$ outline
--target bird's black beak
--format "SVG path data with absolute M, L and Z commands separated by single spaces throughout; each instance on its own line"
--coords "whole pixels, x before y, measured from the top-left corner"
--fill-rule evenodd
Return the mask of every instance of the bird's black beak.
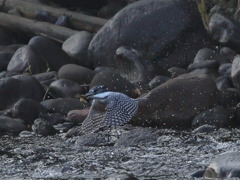
M 85 94 L 86 99 L 91 99 L 91 97 L 95 94 L 93 92 L 89 92 Z

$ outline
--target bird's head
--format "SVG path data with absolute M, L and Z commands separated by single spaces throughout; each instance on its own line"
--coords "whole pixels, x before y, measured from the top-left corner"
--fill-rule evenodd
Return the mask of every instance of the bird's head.
M 101 86 L 95 86 L 89 90 L 89 92 L 85 94 L 86 98 L 89 99 L 103 99 L 107 98 L 110 92 L 108 92 L 108 88 L 104 85 L 99 85 Z

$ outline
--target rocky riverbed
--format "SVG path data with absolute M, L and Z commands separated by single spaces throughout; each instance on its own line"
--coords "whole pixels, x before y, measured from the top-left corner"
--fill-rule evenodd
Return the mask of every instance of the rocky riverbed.
M 1 144 L 0 149 L 0 169 L 1 179 L 17 178 L 36 179 L 34 178 L 47 179 L 104 179 L 112 177 L 117 177 L 121 175 L 126 178 L 129 175 L 131 180 L 135 178 L 142 179 L 191 179 L 191 174 L 197 171 L 202 174 L 201 170 L 204 171 L 211 161 L 218 154 L 228 151 L 238 151 L 240 143 L 239 139 L 240 133 L 240 129 L 221 129 L 206 133 L 193 132 L 184 130 L 158 129 L 160 130 L 153 129 L 156 133 L 157 139 L 142 143 L 133 144 L 129 144 L 125 147 L 114 145 L 114 140 L 109 144 L 102 145 L 98 147 L 82 145 L 78 136 L 65 140 L 59 135 L 45 137 L 34 135 L 27 137 L 2 136 L 0 140 Z

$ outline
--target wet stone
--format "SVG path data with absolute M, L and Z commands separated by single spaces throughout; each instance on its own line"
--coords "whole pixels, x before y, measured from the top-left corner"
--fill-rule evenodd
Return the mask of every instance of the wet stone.
M 47 70 L 47 65 L 43 58 L 37 54 L 31 46 L 27 45 L 25 45 L 17 50 L 11 59 L 8 65 L 7 70 L 11 72 L 20 72 L 18 73 L 29 72 L 30 74 L 34 74 L 41 73 Z
M 151 89 L 153 89 L 158 86 L 162 84 L 171 78 L 168 78 L 170 77 L 160 75 L 155 77 L 148 83 L 150 84 L 148 84 Z
M 193 119 L 192 123 L 192 127 L 198 127 L 205 124 L 217 126 L 215 127 L 223 127 L 230 126 L 231 124 L 229 117 L 229 115 L 228 111 L 224 108 L 220 106 L 217 106 L 213 108 L 200 113 Z
M 88 104 L 79 100 L 80 99 L 72 98 L 59 98 L 55 99 L 51 99 L 43 101 L 40 103 L 49 111 L 47 112 L 54 113 L 60 113 L 62 115 L 66 116 L 68 112 L 72 110 L 83 109 L 88 106 Z
M 197 69 L 202 69 L 206 68 L 213 69 L 217 68 L 218 64 L 219 63 L 215 60 L 206 60 L 201 62 L 195 63 L 193 63 L 188 66 L 188 70 L 191 71 Z
M 219 74 L 225 76 L 231 76 L 232 67 L 232 63 L 223 63 L 225 64 L 221 64 L 218 70 Z
M 0 110 L 4 110 L 4 109 L 12 107 L 18 100 L 23 99 L 32 99 L 37 101 L 41 101 L 45 93 L 44 90 L 40 84 L 36 79 L 31 76 L 27 75 L 17 75 L 19 76 L 15 76 L 6 78 L 2 78 L 0 81 L 0 100 L 1 98 Z
M 48 88 L 52 82 L 56 81 L 58 78 L 58 76 L 56 71 L 49 71 L 51 72 L 47 72 L 33 75 L 33 77 L 35 77 L 45 89 L 49 89 Z
M 73 81 L 66 79 L 60 79 L 55 81 L 50 84 L 48 93 L 52 95 L 55 98 L 74 98 L 80 97 L 81 94 L 85 94 L 87 92 L 83 90 L 85 89 L 81 87 L 80 84 L 77 83 Z
M 126 79 L 120 76 L 120 74 L 113 70 L 104 70 L 96 74 L 91 82 L 90 87 L 91 88 L 95 86 L 104 85 L 108 88 L 109 91 L 120 92 L 127 95 L 131 97 L 137 97 L 140 95 L 136 93 L 135 92 L 136 87 Z
M 50 123 L 42 119 L 37 119 L 34 122 L 33 126 L 32 124 L 32 130 L 36 133 L 44 136 L 53 135 L 57 132 L 56 131 Z
M 219 92 L 216 99 L 216 104 L 217 104 L 226 108 L 231 107 L 235 107 L 240 101 L 240 96 L 238 90 L 234 88 L 225 89 L 220 91 Z
M 156 142 L 158 138 L 157 130 L 153 129 L 143 128 L 137 128 L 127 133 L 120 136 L 120 137 L 114 145 L 116 147 L 126 147 L 137 146 L 141 146 L 145 145 L 146 146 L 149 144 L 156 143 Z
M 49 67 L 52 71 L 58 71 L 63 65 L 68 64 L 72 62 L 71 58 L 54 42 L 51 40 L 45 37 L 41 36 L 36 36 L 32 38 L 31 39 L 28 44 L 29 45 L 43 58 L 44 58 L 47 63 Z
M 91 133 L 89 134 L 83 135 L 78 137 L 75 142 L 75 145 L 82 146 L 104 146 L 112 144 L 111 139 L 109 134 L 95 133 Z
M 86 67 L 90 67 L 92 66 L 92 62 L 88 58 L 88 48 L 89 44 L 92 39 L 93 35 L 90 33 L 86 31 L 80 31 L 80 32 L 73 35 L 66 40 L 64 42 L 62 45 L 62 49 L 70 56 L 74 59 L 75 59 L 76 63 L 82 66 Z
M 94 75 L 93 71 L 87 68 L 74 64 L 69 64 L 62 66 L 60 70 L 58 71 L 58 75 L 59 79 L 67 79 L 75 82 L 81 85 L 87 84 L 91 84 L 90 83 Z
M 180 75 L 187 73 L 188 72 L 184 69 L 177 67 L 172 67 L 168 69 L 168 72 L 170 72 L 171 76 L 169 77 L 174 78 Z
M 234 88 L 234 86 L 233 86 L 231 78 L 227 76 L 220 76 L 215 80 L 216 82 L 216 84 L 219 90 L 227 89 L 230 88 Z
M 240 25 L 234 21 L 218 13 L 216 13 L 212 15 L 209 22 L 209 27 L 208 29 L 213 38 L 214 39 L 223 44 L 235 50 L 239 51 L 239 46 L 240 42 L 238 37 L 239 35 L 239 33 Z
M 40 113 L 42 113 L 46 112 L 46 110 L 39 102 L 29 99 L 22 99 L 17 102 L 16 102 L 11 110 L 12 112 L 12 116 L 16 118 L 19 118 L 25 121 L 26 124 L 33 124 L 34 120 L 38 117 Z
M 237 53 L 233 50 L 228 47 L 222 47 L 220 50 L 220 54 L 225 57 L 232 62 L 233 60 L 235 55 L 237 55 Z
M 206 178 L 227 178 L 240 177 L 240 152 L 227 152 L 217 156 L 210 164 L 206 170 L 203 176 Z
M 25 124 L 23 120 L 19 119 L 12 118 L 5 116 L 1 115 L 0 118 L 0 132 L 18 133 L 19 133 L 25 130 L 27 130 L 27 126 Z

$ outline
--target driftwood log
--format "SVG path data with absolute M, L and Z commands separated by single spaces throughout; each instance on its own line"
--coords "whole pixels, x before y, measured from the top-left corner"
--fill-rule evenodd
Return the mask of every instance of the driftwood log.
M 4 13 L 0 13 L 0 26 L 6 27 L 12 30 L 17 31 L 25 31 L 23 32 L 39 35 L 46 36 L 57 41 L 62 42 L 64 41 L 72 35 L 78 32 L 78 31 L 63 27 L 44 22 L 41 22 L 28 19 L 21 17 L 11 15 Z
M 5 9 L 15 9 L 19 11 L 24 17 L 32 19 L 35 19 L 36 13 L 37 11 L 42 10 L 47 12 L 52 16 L 56 17 L 56 18 L 64 14 L 65 15 L 69 17 L 70 22 L 74 29 L 80 30 L 84 30 L 92 32 L 95 32 L 99 30 L 107 21 L 108 20 L 104 19 L 87 15 L 80 13 L 68 11 L 66 9 L 60 8 L 55 8 L 48 6 L 29 2 L 21 0 L 0 0 L 0 5 Z

